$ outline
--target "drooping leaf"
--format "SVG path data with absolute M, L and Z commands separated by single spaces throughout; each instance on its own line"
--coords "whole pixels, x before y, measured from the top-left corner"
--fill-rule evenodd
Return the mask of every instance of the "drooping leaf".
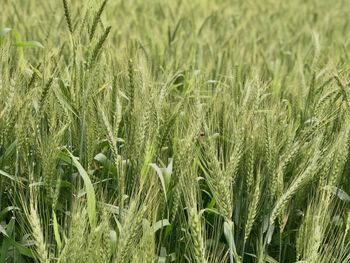
M 0 212 L 0 221 L 4 219 L 3 218 L 7 215 L 8 212 L 15 210 L 19 210 L 19 208 L 14 206 L 9 206 L 5 208 Z
M 3 28 L 0 30 L 0 36 L 3 36 L 12 31 L 12 29 L 7 27 Z
M 53 227 L 55 240 L 58 248 L 60 251 L 62 248 L 62 243 L 59 231 L 57 219 L 55 211 L 53 211 Z
M 150 165 L 156 172 L 160 180 L 162 187 L 166 202 L 167 202 L 168 198 L 167 197 L 167 191 L 164 178 L 163 174 L 160 168 L 155 163 L 151 163 Z
M 84 182 L 86 194 L 87 202 L 87 207 L 88 215 L 90 223 L 93 228 L 96 226 L 96 200 L 95 191 L 92 183 L 88 174 L 77 159 L 73 154 L 69 152 L 71 158 L 78 170 L 78 171 Z
M 333 186 L 327 185 L 329 186 L 325 186 L 324 189 L 330 192 L 336 196 L 341 200 L 346 202 L 350 202 L 350 196 L 343 190 L 334 186 Z
M 8 235 L 5 228 L 0 224 L 0 233 L 7 237 L 8 237 Z
M 36 41 L 17 41 L 16 44 L 17 47 L 28 48 L 41 48 L 43 49 L 44 47 L 40 42 Z
M 166 226 L 167 226 L 171 225 L 169 221 L 167 220 L 169 219 L 162 219 L 164 220 L 160 220 L 155 223 L 153 227 L 154 232 L 156 232 L 162 228 Z

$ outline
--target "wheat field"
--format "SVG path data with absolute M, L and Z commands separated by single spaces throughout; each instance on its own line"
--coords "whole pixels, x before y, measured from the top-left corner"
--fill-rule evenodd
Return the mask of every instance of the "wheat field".
M 347 0 L 297 0 L 293 1 L 265 0 L 174 0 L 1 0 L 0 9 L 0 262 L 117 263 L 157 263 L 180 262 L 209 263 L 264 263 L 331 263 L 350 262 L 350 162 L 349 158 L 350 126 L 350 6 Z

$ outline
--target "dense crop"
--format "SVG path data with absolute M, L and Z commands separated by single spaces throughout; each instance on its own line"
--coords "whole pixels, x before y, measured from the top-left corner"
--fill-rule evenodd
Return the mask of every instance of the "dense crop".
M 0 18 L 0 262 L 92 262 L 260 262 L 350 262 L 350 173 L 349 158 L 350 126 L 350 33 L 349 4 L 344 0 L 248 1 L 238 0 L 155 0 L 77 1 L 1 0 Z

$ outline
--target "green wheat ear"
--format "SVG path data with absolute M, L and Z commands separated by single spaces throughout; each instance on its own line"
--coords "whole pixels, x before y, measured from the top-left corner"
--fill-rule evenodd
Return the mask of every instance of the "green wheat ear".
M 73 29 L 72 25 L 71 16 L 70 10 L 68 6 L 67 0 L 63 0 L 63 4 L 65 16 L 68 27 L 70 33 L 73 34 Z
M 111 26 L 108 26 L 105 30 L 103 35 L 102 35 L 97 43 L 94 48 L 91 55 L 90 62 L 90 67 L 93 67 L 94 63 L 95 63 L 101 49 L 102 49 L 103 45 L 107 38 L 110 32 L 111 28 Z
M 99 21 L 104 10 L 107 2 L 107 0 L 104 0 L 101 5 L 99 9 L 95 15 L 93 21 L 90 31 L 90 36 L 89 34 L 90 41 L 92 40 L 95 34 L 96 29 Z

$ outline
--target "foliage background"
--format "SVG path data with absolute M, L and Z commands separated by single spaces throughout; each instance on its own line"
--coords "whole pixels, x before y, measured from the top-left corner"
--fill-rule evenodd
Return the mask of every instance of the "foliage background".
M 350 262 L 349 165 L 349 21 L 349 6 L 345 0 L 247 1 L 235 0 L 151 1 L 147 0 L 113 1 L 76 1 L 2 0 L 0 15 L 0 262 L 302 262 Z

